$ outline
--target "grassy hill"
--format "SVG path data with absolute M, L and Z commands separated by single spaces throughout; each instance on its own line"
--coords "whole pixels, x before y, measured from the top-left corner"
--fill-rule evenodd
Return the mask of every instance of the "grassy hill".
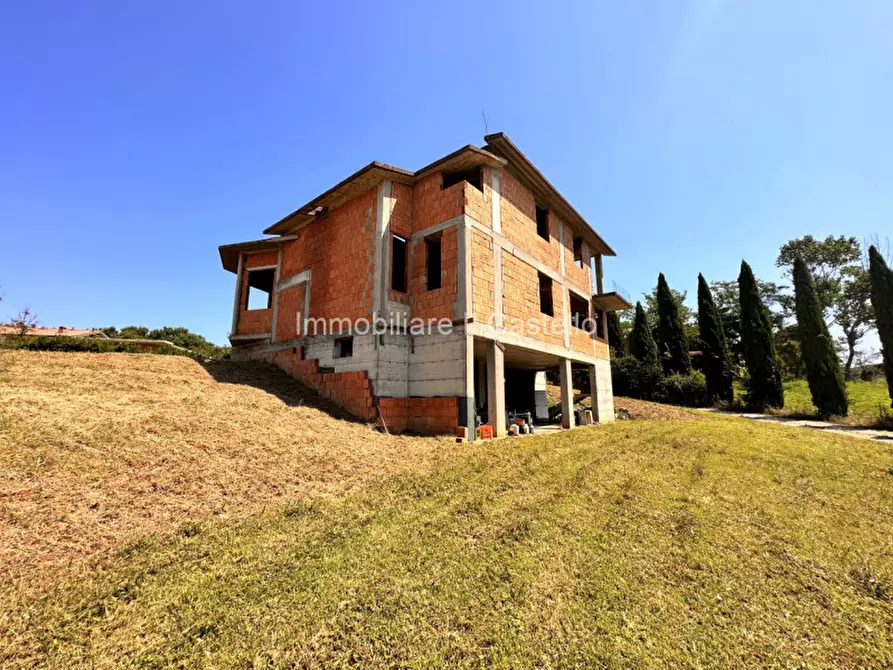
M 188 358 L 150 355 L 0 351 L 0 503 L 3 544 L 0 554 L 0 583 L 77 563 L 148 533 L 167 533 L 184 523 L 205 519 L 229 519 L 292 500 L 338 495 L 393 473 L 422 470 L 455 451 L 455 443 L 445 439 L 418 439 L 377 434 L 364 424 L 338 418 L 338 409 L 322 404 L 292 379 L 273 367 L 223 361 L 203 366 Z
M 319 667 L 336 665 L 587 666 L 651 665 L 785 665 L 819 667 L 885 666 L 893 663 L 893 453 L 891 444 L 682 411 L 665 421 L 639 420 L 557 434 L 458 447 L 445 440 L 388 437 L 299 404 L 306 396 L 287 383 L 268 386 L 266 368 L 206 370 L 187 360 L 137 356 L 46 355 L 16 352 L 0 356 L 0 460 L 4 493 L 25 485 L 41 491 L 32 515 L 14 495 L 1 498 L 0 534 L 14 533 L 29 555 L 22 561 L 3 549 L 4 566 L 30 578 L 4 584 L 0 604 L 0 661 L 6 665 Z M 18 524 L 39 523 L 40 533 L 20 534 Z M 63 568 L 59 555 L 83 556 Z M 75 550 L 91 542 L 94 556 Z

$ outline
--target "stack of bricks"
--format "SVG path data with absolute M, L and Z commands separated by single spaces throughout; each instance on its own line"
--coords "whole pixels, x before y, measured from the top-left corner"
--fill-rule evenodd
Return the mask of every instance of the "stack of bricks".
M 399 433 L 409 430 L 430 434 L 453 434 L 457 425 L 458 415 L 458 399 L 454 397 L 435 397 L 429 398 L 412 397 L 408 398 L 379 398 L 379 410 L 390 432 Z

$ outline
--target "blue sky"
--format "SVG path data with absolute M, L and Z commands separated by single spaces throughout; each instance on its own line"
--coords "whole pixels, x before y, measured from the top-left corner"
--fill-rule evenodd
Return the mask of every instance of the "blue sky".
M 893 224 L 893 2 L 799 0 L 605 0 L 594 2 L 427 3 L 45 2 L 5 3 L 0 13 L 0 209 L 0 319 L 30 305 L 45 325 L 183 325 L 223 344 L 231 317 L 233 276 L 220 268 L 217 245 L 260 237 L 262 229 L 374 158 L 413 170 L 464 144 L 482 144 L 484 109 L 492 132 L 505 131 L 619 253 L 604 264 L 608 281 L 634 297 L 651 288 L 662 270 L 672 286 L 694 294 L 699 270 L 709 279 L 733 279 L 744 257 L 762 279 L 778 279 L 774 261 L 779 245 L 801 234 L 891 235 Z

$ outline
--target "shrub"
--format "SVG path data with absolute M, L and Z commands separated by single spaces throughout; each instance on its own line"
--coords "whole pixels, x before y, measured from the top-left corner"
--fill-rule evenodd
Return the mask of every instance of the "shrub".
M 612 381 L 614 395 L 643 399 L 650 399 L 660 379 L 660 368 L 656 365 L 648 365 L 632 356 L 611 359 Z
M 711 405 L 705 375 L 698 371 L 694 371 L 690 374 L 686 375 L 677 374 L 666 376 L 657 383 L 654 399 L 663 403 L 693 407 L 702 407 Z
M 0 342 L 0 347 L 10 349 L 20 349 L 36 351 L 76 352 L 99 353 L 152 353 L 166 355 L 180 355 L 189 356 L 190 352 L 165 345 L 149 350 L 138 344 L 94 338 L 84 338 L 49 336 L 17 336 L 3 338 Z

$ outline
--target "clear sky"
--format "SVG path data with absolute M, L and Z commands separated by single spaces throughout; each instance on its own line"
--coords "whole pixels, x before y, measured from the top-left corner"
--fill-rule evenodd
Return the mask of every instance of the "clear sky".
M 4 2 L 0 16 L 0 316 L 7 319 L 27 304 L 46 325 L 182 325 L 224 344 L 230 323 L 234 277 L 220 268 L 217 245 L 261 237 L 261 230 L 373 159 L 414 170 L 466 143 L 483 144 L 483 109 L 491 132 L 504 131 L 614 248 L 619 257 L 605 261 L 606 280 L 635 298 L 655 285 L 658 271 L 693 298 L 699 270 L 709 279 L 735 279 L 742 256 L 764 280 L 779 278 L 773 263 L 781 243 L 801 234 L 893 235 L 893 3 L 888 0 L 603 0 L 572 4 L 522 1 L 410 3 L 68 2 Z

